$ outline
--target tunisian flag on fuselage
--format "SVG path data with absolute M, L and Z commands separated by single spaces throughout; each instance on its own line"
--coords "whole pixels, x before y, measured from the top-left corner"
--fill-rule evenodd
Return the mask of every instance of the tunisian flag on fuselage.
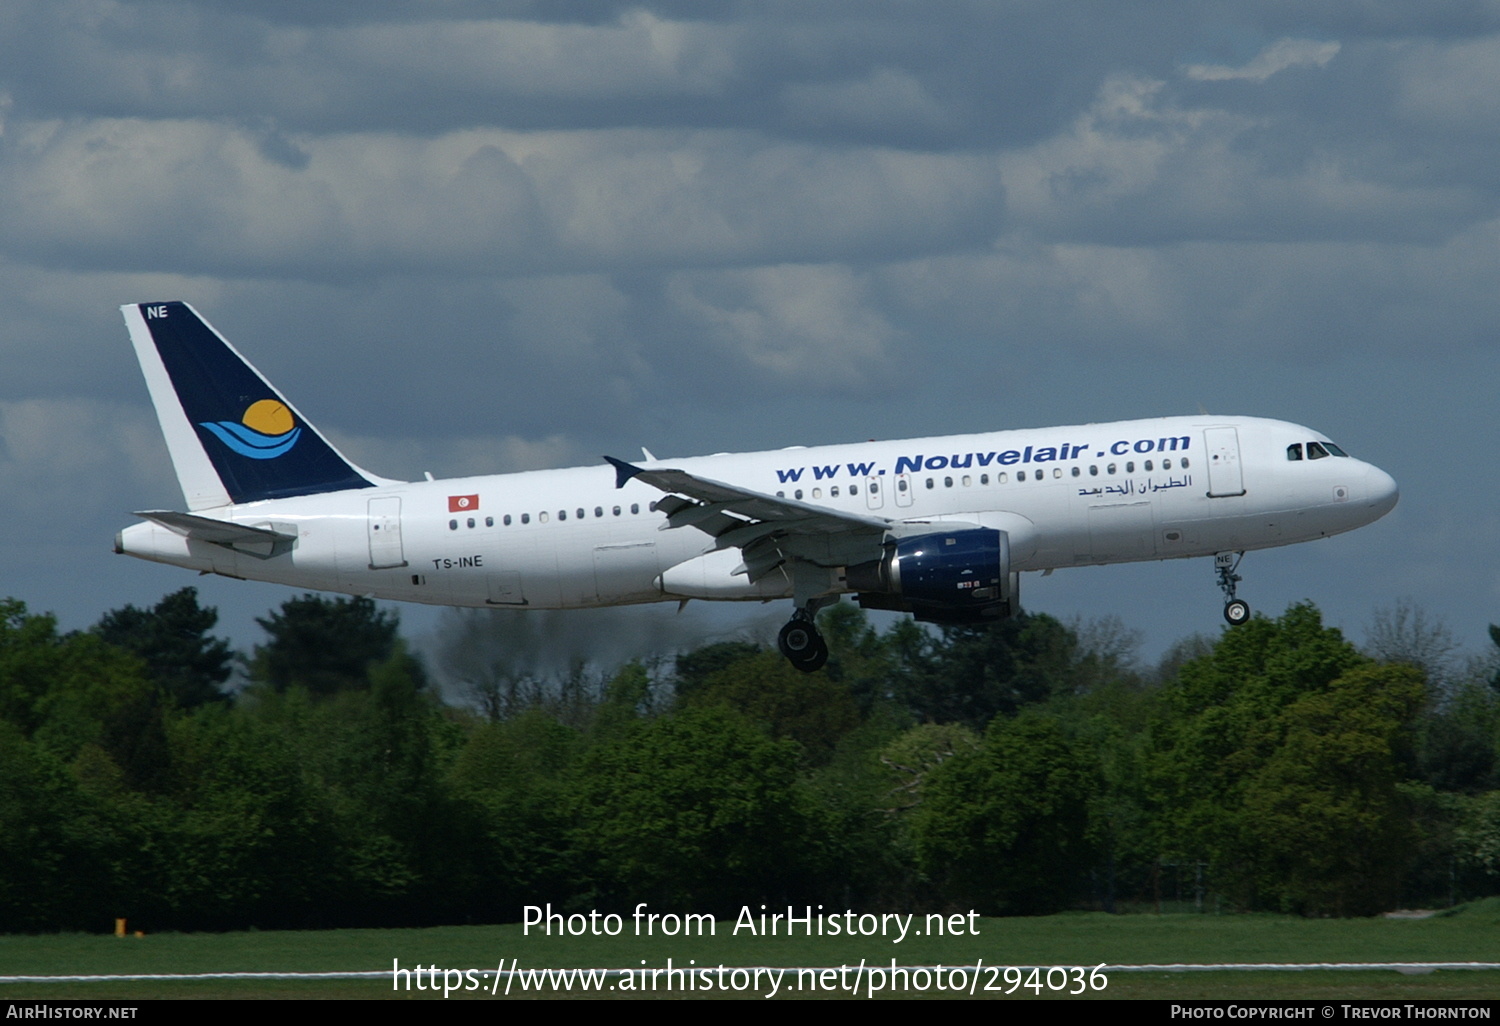
M 458 496 L 450 496 L 448 500 L 450 512 L 473 512 L 479 508 L 479 498 L 478 494 Z

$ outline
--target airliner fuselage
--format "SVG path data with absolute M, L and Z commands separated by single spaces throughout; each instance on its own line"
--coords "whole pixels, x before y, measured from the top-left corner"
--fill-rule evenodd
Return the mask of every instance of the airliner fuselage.
M 1018 573 L 1106 563 L 1218 556 L 1220 583 L 1234 600 L 1232 555 L 1323 538 L 1369 524 L 1397 502 L 1396 482 L 1311 429 L 1276 420 L 1208 415 L 729 454 L 421 482 L 394 482 L 361 471 L 345 461 L 246 364 L 251 383 L 234 382 L 197 413 L 189 387 L 211 391 L 202 365 L 243 360 L 183 303 L 124 307 L 191 511 L 140 513 L 147 520 L 117 535 L 116 551 L 203 572 L 393 600 L 473 606 L 559 609 L 689 599 L 793 599 L 811 640 L 794 638 L 788 654 L 797 663 L 799 639 L 819 644 L 810 616 L 840 594 L 854 593 L 863 605 L 908 610 L 926 621 L 965 622 L 1010 614 L 1018 608 Z M 240 411 L 260 381 L 267 397 Z M 1248 606 L 1226 612 L 1232 623 L 1248 616 Z
M 1012 569 L 1019 572 L 1118 562 L 1203 556 L 1311 541 L 1375 521 L 1395 504 L 1396 488 L 1388 474 L 1357 458 L 1287 459 L 1288 447 L 1327 441 L 1309 428 L 1264 419 L 1196 417 L 709 456 L 667 462 L 689 473 L 817 505 L 915 522 L 963 521 L 1008 531 Z M 419 482 L 228 506 L 199 513 L 230 522 L 294 534 L 296 543 L 274 557 L 183 536 L 151 521 L 122 531 L 119 548 L 127 554 L 230 576 L 395 600 L 469 606 L 589 607 L 682 598 L 757 599 L 792 596 L 788 576 L 750 584 L 731 557 L 692 566 L 712 545 L 700 533 L 665 529 L 667 517 L 655 508 L 662 492 L 634 480 L 617 489 L 614 469 L 600 466 Z M 1216 495 L 1209 485 L 1217 467 L 1232 478 Z M 1210 454 L 1204 433 L 1217 431 L 1223 452 Z

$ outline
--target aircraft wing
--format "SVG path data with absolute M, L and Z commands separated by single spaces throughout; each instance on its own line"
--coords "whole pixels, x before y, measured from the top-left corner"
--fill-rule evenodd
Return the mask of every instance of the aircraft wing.
M 801 559 L 822 566 L 841 566 L 877 559 L 886 536 L 903 534 L 910 525 L 879 517 L 837 510 L 758 492 L 675 469 L 647 469 L 605 456 L 617 472 L 617 488 L 636 478 L 668 494 L 655 505 L 668 516 L 662 530 L 693 527 L 713 537 L 716 549 L 741 548 L 745 560 L 738 572 L 746 573 L 752 583 L 790 559 Z
M 185 537 L 218 545 L 261 558 L 268 558 L 286 551 L 295 540 L 295 535 L 264 528 L 247 526 L 189 513 L 170 511 L 144 511 L 133 514 Z

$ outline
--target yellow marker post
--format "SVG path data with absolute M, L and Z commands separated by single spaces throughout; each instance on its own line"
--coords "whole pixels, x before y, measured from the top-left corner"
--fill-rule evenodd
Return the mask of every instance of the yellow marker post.
M 127 935 L 126 922 L 126 918 L 115 918 L 115 936 L 123 938 Z

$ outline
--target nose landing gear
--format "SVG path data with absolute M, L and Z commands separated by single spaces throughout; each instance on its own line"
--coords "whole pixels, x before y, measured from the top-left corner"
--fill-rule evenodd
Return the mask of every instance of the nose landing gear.
M 1236 597 L 1236 585 L 1243 579 L 1235 572 L 1244 553 L 1224 552 L 1215 555 L 1215 568 L 1218 584 L 1225 596 L 1224 618 L 1232 626 L 1240 625 L 1250 620 L 1251 612 L 1248 603 Z

